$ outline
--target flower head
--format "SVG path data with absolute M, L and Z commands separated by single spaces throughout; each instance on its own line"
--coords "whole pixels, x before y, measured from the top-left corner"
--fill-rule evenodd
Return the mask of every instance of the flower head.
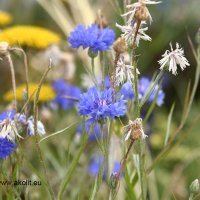
M 125 115 L 126 111 L 126 100 L 123 99 L 122 95 L 119 100 L 115 102 L 113 102 L 112 97 L 112 89 L 106 89 L 103 91 L 99 91 L 96 87 L 92 87 L 85 93 L 81 95 L 78 108 L 79 110 L 79 114 L 87 117 L 91 117 L 95 120 L 98 120 L 108 118 L 106 117 L 112 118 L 121 116 Z
M 133 79 L 134 81 L 134 77 L 133 73 L 134 67 L 130 65 L 125 64 L 125 61 L 123 56 L 120 56 L 120 57 L 117 63 L 116 72 L 116 77 L 113 79 L 116 80 L 116 85 L 118 85 L 123 84 L 126 80 L 132 83 Z M 137 68 L 137 72 L 139 75 L 139 72 Z
M 128 21 L 129 25 L 134 18 L 136 19 L 145 20 L 149 19 L 151 23 L 152 19 L 152 18 L 146 6 L 147 5 L 158 4 L 162 2 L 158 2 L 149 0 L 139 0 L 138 2 L 128 5 L 127 4 L 127 8 L 130 10 L 128 12 L 122 15 L 123 16 L 129 16 L 129 17 Z
M 170 42 L 171 52 L 170 50 L 166 50 L 164 54 L 162 56 L 163 58 L 159 61 L 158 61 L 160 65 L 160 69 L 163 70 L 166 66 L 170 67 L 168 69 L 170 73 L 172 70 L 172 74 L 177 75 L 177 65 L 179 65 L 180 66 L 182 71 L 187 67 L 185 66 L 190 66 L 189 62 L 188 61 L 185 57 L 184 55 L 184 51 L 177 42 L 176 45 L 176 49 L 174 50 L 171 44 Z
M 54 100 L 53 101 L 54 103 L 59 105 L 60 106 L 65 110 L 67 110 L 69 109 L 77 103 L 77 100 L 80 96 L 81 92 L 80 88 L 79 88 L 68 83 L 64 80 L 61 79 L 59 80 L 54 81 L 53 86 L 53 87 L 57 94 Z
M 7 138 L 9 140 L 15 141 L 15 135 L 19 137 L 21 137 L 18 133 L 15 122 L 14 121 L 14 111 L 12 110 L 9 112 L 4 112 L 1 114 L 0 115 L 0 138 Z
M 0 26 L 3 26 L 11 23 L 12 21 L 12 17 L 9 13 L 1 11 L 0 12 Z
M 161 106 L 164 102 L 165 95 L 162 89 L 161 88 L 158 92 L 159 86 L 157 85 L 156 84 L 155 88 L 152 93 L 147 102 L 150 103 L 154 100 L 158 91 L 157 101 L 156 99 L 156 104 L 159 106 Z M 138 84 L 139 99 L 142 99 L 145 94 L 147 90 L 150 85 L 150 80 L 148 78 L 144 77 L 143 77 L 139 79 Z M 122 87 L 120 93 L 125 97 L 123 98 L 130 99 L 135 99 L 135 96 L 133 90 L 132 84 L 130 82 L 126 82 Z
M 83 47 L 85 50 L 85 48 L 89 48 L 92 52 L 97 53 L 100 51 L 103 51 L 108 50 L 113 43 L 115 39 L 115 35 L 114 31 L 109 28 L 109 27 L 101 29 L 96 25 L 92 24 L 94 25 L 92 25 L 88 27 L 82 25 L 78 25 L 73 32 L 72 31 L 69 37 L 69 41 L 71 45 L 71 48 L 76 48 Z
M 32 115 L 31 117 L 29 117 L 27 121 L 28 129 L 28 135 L 30 136 L 34 135 L 34 119 Z M 46 132 L 44 126 L 41 121 L 37 121 L 37 131 L 38 135 L 42 136 L 46 134 Z
M 1 138 L 0 136 L 0 159 L 6 159 L 7 156 L 11 155 L 13 151 L 17 148 L 17 144 L 13 143 L 13 141 L 11 141 L 7 138 Z
M 133 121 L 129 120 L 129 124 L 125 126 L 124 125 L 124 129 L 123 127 L 125 141 L 129 139 L 129 138 L 133 140 L 145 139 L 147 136 L 146 134 L 145 136 L 142 125 L 142 120 L 141 118 L 137 118 L 137 119 Z
M 143 22 L 142 21 L 141 26 L 138 31 L 138 33 L 137 30 L 137 23 L 133 23 L 131 22 L 130 24 L 123 26 L 116 23 L 116 27 L 118 27 L 123 33 L 122 35 L 125 39 L 127 43 L 132 43 L 136 33 L 136 31 L 137 33 L 136 39 L 136 45 L 139 46 L 139 43 L 141 39 L 147 41 L 151 41 L 151 38 L 144 32 L 148 30 L 148 27 L 143 27 L 145 24 L 145 22 Z
M 46 84 L 43 84 L 41 88 L 39 98 L 38 100 L 41 102 L 45 102 L 53 100 L 54 96 L 55 98 L 55 93 L 53 89 L 50 85 Z M 17 100 L 20 101 L 24 99 L 23 97 L 25 93 L 26 86 L 27 85 L 23 84 L 19 86 L 18 86 L 16 90 Z M 29 83 L 29 96 L 32 98 L 29 100 L 34 101 L 34 96 L 37 90 L 38 86 L 38 84 L 34 83 Z M 3 97 L 5 101 L 12 101 L 13 99 L 13 92 L 14 91 L 10 90 Z
M 0 41 L 5 41 L 12 45 L 19 44 L 17 45 L 25 46 L 33 48 L 40 48 L 38 49 L 46 48 L 50 45 L 52 44 L 56 44 L 61 41 L 59 40 L 61 39 L 60 36 L 53 32 L 43 28 L 34 26 L 14 26 L 3 30 L 3 31 L 0 32 Z

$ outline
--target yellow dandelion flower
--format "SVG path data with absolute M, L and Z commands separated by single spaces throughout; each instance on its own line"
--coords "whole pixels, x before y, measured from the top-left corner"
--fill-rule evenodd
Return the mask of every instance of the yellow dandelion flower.
M 0 12 L 0 26 L 3 26 L 11 23 L 12 21 L 12 17 L 9 13 L 1 11 Z
M 54 99 L 56 94 L 51 86 L 47 84 L 43 84 L 40 91 L 39 100 L 41 102 L 45 102 L 50 101 Z M 27 85 L 23 84 L 19 86 L 18 86 L 16 90 L 17 100 L 19 101 L 23 99 L 24 94 L 26 86 Z M 29 96 L 31 96 L 31 100 L 33 103 L 34 99 L 34 95 L 37 90 L 38 86 L 38 84 L 34 83 L 29 83 Z M 3 99 L 6 101 L 12 101 L 13 99 L 13 92 L 14 91 L 10 90 L 3 96 Z
M 15 26 L 4 29 L 1 33 L 0 31 L 0 41 L 5 41 L 12 45 L 18 44 L 18 45 L 30 47 L 34 48 L 38 48 L 40 49 L 45 48 L 52 44 L 58 44 L 61 39 L 59 35 L 55 33 L 44 28 L 33 26 Z

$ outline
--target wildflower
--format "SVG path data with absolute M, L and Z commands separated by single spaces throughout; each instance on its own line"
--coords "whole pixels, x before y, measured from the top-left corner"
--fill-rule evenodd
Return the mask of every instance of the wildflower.
M 118 59 L 117 66 L 115 76 L 116 76 L 114 80 L 116 80 L 116 85 L 118 85 L 123 84 L 126 80 L 132 83 L 133 79 L 134 81 L 134 77 L 133 73 L 134 67 L 130 65 L 125 64 L 125 61 L 123 56 L 120 56 L 119 61 Z M 138 70 L 137 68 L 137 74 L 140 74 Z
M 111 88 L 107 89 L 102 90 L 104 91 L 99 91 L 96 87 L 92 87 L 85 93 L 81 95 L 78 108 L 79 110 L 79 114 L 87 117 L 91 117 L 96 121 L 107 118 L 107 117 L 112 118 L 121 116 L 125 115 L 126 111 L 126 100 L 123 99 L 122 95 L 119 100 L 115 102 L 113 102 L 112 97 L 112 90 Z
M 118 27 L 123 32 L 122 36 L 125 38 L 126 42 L 130 44 L 131 43 L 133 43 L 133 40 L 135 36 L 136 32 L 137 32 L 136 41 L 135 41 L 137 46 L 139 46 L 139 43 L 141 39 L 145 40 L 146 41 L 151 41 L 152 39 L 144 32 L 148 30 L 148 27 L 143 27 L 145 24 L 145 22 L 142 22 L 140 27 L 138 31 L 138 33 L 136 29 L 137 29 L 137 24 L 135 23 L 131 23 L 127 25 L 123 26 L 120 25 L 116 23 L 116 27 Z
M 46 84 L 43 84 L 41 88 L 39 98 L 39 102 L 45 102 L 53 100 L 55 97 L 55 93 L 53 89 L 50 85 Z M 25 94 L 26 85 L 24 83 L 16 88 L 16 92 L 17 100 L 20 101 L 25 99 L 23 98 Z M 34 97 L 36 92 L 38 88 L 38 84 L 34 83 L 29 83 L 29 96 L 32 98 L 29 100 L 34 101 Z M 13 91 L 11 90 L 7 92 L 3 97 L 5 101 L 12 101 L 13 99 Z
M 159 87 L 157 84 L 154 89 L 147 102 L 150 103 L 155 99 L 157 93 L 158 91 L 157 101 L 156 99 L 156 104 L 159 106 L 161 106 L 164 102 L 165 95 L 162 89 L 161 88 L 158 92 Z M 150 85 L 150 80 L 148 78 L 144 77 L 143 77 L 139 79 L 138 83 L 138 87 L 139 99 L 142 99 L 145 94 L 147 90 Z M 130 82 L 126 82 L 122 87 L 120 92 L 124 97 L 126 99 L 131 99 L 135 100 L 135 96 L 133 91 L 133 87 L 131 83 Z
M 0 41 L 5 41 L 12 45 L 19 44 L 17 45 L 25 46 L 33 48 L 40 48 L 38 49 L 46 48 L 50 45 L 53 44 L 57 44 L 61 40 L 60 36 L 53 32 L 43 28 L 35 26 L 14 26 L 3 30 L 3 31 L 0 32 Z
M 78 25 L 73 32 L 72 31 L 68 39 L 71 45 L 71 48 L 76 48 L 83 47 L 83 49 L 88 48 L 90 49 L 88 50 L 96 54 L 100 51 L 103 51 L 108 50 L 113 43 L 115 38 L 115 34 L 114 31 L 109 28 L 109 27 L 101 29 L 96 25 L 92 24 L 94 25 L 92 25 L 88 27 L 82 25 Z
M 189 62 L 188 61 L 185 57 L 184 55 L 184 51 L 177 42 L 176 44 L 176 48 L 174 51 L 172 45 L 170 42 L 171 52 L 170 50 L 166 50 L 164 54 L 162 56 L 163 58 L 159 61 L 158 61 L 160 65 L 160 69 L 163 70 L 166 66 L 170 67 L 168 69 L 170 73 L 172 70 L 172 74 L 177 75 L 177 65 L 179 65 L 180 66 L 182 71 L 187 67 L 185 66 L 190 66 Z
M 29 117 L 27 121 L 28 131 L 28 135 L 30 136 L 34 135 L 34 131 L 35 133 L 34 128 L 34 119 L 32 115 L 31 117 Z M 38 135 L 39 135 L 41 136 L 46 134 L 46 132 L 44 126 L 41 121 L 37 121 L 37 131 Z
M 100 171 L 102 167 L 104 167 L 103 176 L 105 179 L 106 175 L 106 166 L 104 166 L 104 158 L 102 156 L 99 158 L 96 156 L 95 155 L 92 159 L 88 168 L 89 173 L 93 176 L 97 176 Z M 120 167 L 120 162 L 116 161 L 113 164 L 113 173 L 117 173 L 119 171 Z
M 59 80 L 54 81 L 53 86 L 54 90 L 55 90 L 57 95 L 53 101 L 53 103 L 54 103 L 60 106 L 65 110 L 67 110 L 74 106 L 77 102 L 79 97 L 80 97 L 81 92 L 80 88 L 79 88 L 75 86 L 71 85 L 64 80 L 61 79 Z
M 0 136 L 0 158 L 2 159 L 6 159 L 7 156 L 11 155 L 16 148 L 17 148 L 17 144 L 16 144 L 12 141 L 5 137 L 6 138 L 1 138 Z
M 146 6 L 147 5 L 158 4 L 162 2 L 158 2 L 149 0 L 139 0 L 138 2 L 128 5 L 127 4 L 127 8 L 130 10 L 128 12 L 122 15 L 123 16 L 129 16 L 128 24 L 132 23 L 131 22 L 134 18 L 142 21 L 144 20 L 144 21 L 148 19 L 149 19 L 151 23 L 152 22 L 152 18 Z
M 9 13 L 2 11 L 0 11 L 0 26 L 3 26 L 11 23 L 12 21 L 12 17 Z
M 14 141 L 15 139 L 15 135 L 21 138 L 22 137 L 18 134 L 15 122 L 14 121 L 14 111 L 12 110 L 9 112 L 5 112 L 0 114 L 0 138 L 7 138 L 9 140 Z
M 135 140 L 144 139 L 148 136 L 146 134 L 145 136 L 142 125 L 142 120 L 141 118 L 137 118 L 137 119 L 133 121 L 129 120 L 129 124 L 125 126 L 124 126 L 123 130 L 124 134 L 124 137 L 125 141 L 129 139 L 130 138 L 131 140 Z
M 89 119 L 91 120 L 88 120 L 86 121 L 84 127 L 85 125 L 85 133 L 90 133 L 90 135 L 88 139 L 89 143 L 90 142 L 96 141 L 96 138 L 100 138 L 101 136 L 100 124 L 95 122 L 96 121 Z M 80 136 L 82 133 L 82 125 L 80 124 L 77 129 L 77 132 Z

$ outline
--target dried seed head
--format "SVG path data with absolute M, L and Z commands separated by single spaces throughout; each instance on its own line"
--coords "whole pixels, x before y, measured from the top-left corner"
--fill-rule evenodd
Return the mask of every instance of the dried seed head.
M 126 52 L 128 47 L 127 46 L 127 42 L 126 44 L 125 38 L 121 37 L 119 38 L 114 42 L 113 47 L 114 51 L 118 54 L 121 54 Z
M 142 5 L 138 7 L 136 11 L 134 16 L 136 20 L 141 21 L 145 21 L 150 20 L 151 22 L 151 19 L 152 21 L 151 16 L 148 9 L 145 4 L 142 4 Z
M 142 119 L 140 118 L 135 119 L 137 120 L 132 121 L 130 120 L 128 125 L 124 127 L 125 140 L 129 139 L 130 138 L 132 140 L 137 140 L 144 139 L 148 136 L 146 134 L 145 136 L 142 125 Z
M 6 42 L 0 42 L 0 57 L 1 57 L 5 56 L 9 54 L 9 44 Z

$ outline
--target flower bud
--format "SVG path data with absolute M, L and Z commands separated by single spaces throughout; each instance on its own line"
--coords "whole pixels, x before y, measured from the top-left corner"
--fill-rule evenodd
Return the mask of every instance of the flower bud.
M 126 52 L 128 47 L 127 46 L 125 39 L 122 37 L 119 38 L 114 42 L 113 47 L 114 51 L 119 54 L 125 53 Z
M 200 188 L 200 184 L 198 179 L 196 179 L 191 183 L 190 188 L 190 192 L 193 194 L 197 194 L 199 192 Z
M 134 16 L 135 18 L 136 19 L 140 21 L 145 21 L 150 19 L 151 21 L 151 17 L 147 7 L 145 6 L 147 5 L 141 5 L 136 11 Z
M 117 188 L 119 181 L 118 176 L 117 178 L 117 173 L 112 173 L 110 177 L 109 184 L 110 188 L 114 190 Z
M 93 49 L 89 48 L 88 51 L 88 55 L 90 58 L 94 58 L 97 57 L 98 54 L 91 50 Z

